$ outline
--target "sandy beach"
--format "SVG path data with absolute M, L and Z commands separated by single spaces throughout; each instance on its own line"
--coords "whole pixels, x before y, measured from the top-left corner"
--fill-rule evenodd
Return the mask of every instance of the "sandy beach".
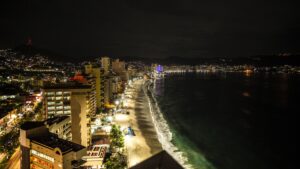
M 162 149 L 160 142 L 158 140 L 155 128 L 149 111 L 149 105 L 145 93 L 142 87 L 145 80 L 138 80 L 133 83 L 132 87 L 128 88 L 125 93 L 127 105 L 127 110 L 130 114 L 129 115 L 121 114 L 117 114 L 115 120 L 116 124 L 122 127 L 126 127 L 131 126 L 137 136 L 125 136 L 125 146 L 127 150 L 128 156 L 128 166 L 130 167 L 135 165 L 157 153 L 161 151 Z

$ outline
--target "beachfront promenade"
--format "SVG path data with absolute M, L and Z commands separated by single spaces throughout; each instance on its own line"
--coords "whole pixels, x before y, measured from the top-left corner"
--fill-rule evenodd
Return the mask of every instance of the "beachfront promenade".
M 127 110 L 129 113 L 129 115 L 121 114 L 116 115 L 115 121 L 117 125 L 125 128 L 129 126 L 134 130 L 136 136 L 125 136 L 125 146 L 127 150 L 128 160 L 128 166 L 131 167 L 139 163 L 157 153 L 161 151 L 162 149 L 161 145 L 157 138 L 157 136 L 149 110 L 149 105 L 144 91 L 142 85 L 143 87 L 144 80 L 138 80 L 132 84 L 134 85 L 126 90 L 125 95 L 131 95 L 133 98 L 127 98 L 127 104 L 128 102 Z

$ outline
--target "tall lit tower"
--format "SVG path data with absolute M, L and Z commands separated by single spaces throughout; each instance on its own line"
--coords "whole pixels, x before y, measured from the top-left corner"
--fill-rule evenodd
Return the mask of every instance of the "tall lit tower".
M 97 108 L 100 109 L 102 105 L 101 104 L 101 95 L 102 97 L 101 90 L 101 71 L 99 67 L 95 67 L 91 64 L 86 64 L 85 67 L 85 74 L 90 75 L 94 78 L 95 89 L 96 93 L 96 100 Z
M 102 57 L 101 60 L 101 67 L 103 68 L 104 72 L 104 74 L 108 74 L 110 69 L 111 64 L 110 63 L 110 58 L 106 56 L 104 57 Z
M 90 131 L 91 131 L 90 127 L 91 115 L 95 114 L 96 110 L 96 103 L 95 92 L 91 85 L 86 85 L 78 83 L 69 83 L 65 84 L 58 84 L 54 85 L 44 86 L 43 90 L 44 98 L 44 107 L 47 118 L 51 117 L 55 117 L 59 116 L 66 115 L 71 117 L 71 122 L 72 142 L 86 146 L 90 145 L 91 141 L 91 135 Z

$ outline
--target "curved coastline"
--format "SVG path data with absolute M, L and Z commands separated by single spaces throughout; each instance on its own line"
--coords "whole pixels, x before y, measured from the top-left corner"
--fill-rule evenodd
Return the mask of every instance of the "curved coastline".
M 168 124 L 160 110 L 159 106 L 151 88 L 151 85 L 154 83 L 149 81 L 144 81 L 144 83 L 142 87 L 148 101 L 150 112 L 152 119 L 158 138 L 158 139 L 161 144 L 163 149 L 167 151 L 170 155 L 180 163 L 184 168 L 189 169 L 193 169 L 194 167 L 190 164 L 188 163 L 188 159 L 183 152 L 182 152 L 172 143 L 173 135 Z

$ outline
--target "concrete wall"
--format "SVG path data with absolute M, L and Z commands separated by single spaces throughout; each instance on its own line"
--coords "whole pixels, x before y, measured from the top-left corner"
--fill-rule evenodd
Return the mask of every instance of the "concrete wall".
M 71 112 L 72 112 L 71 116 L 71 120 L 72 124 L 71 123 L 72 137 L 72 141 L 78 144 L 80 144 L 86 147 L 89 145 L 90 141 L 90 128 L 88 127 L 89 121 L 87 118 L 88 111 L 87 104 L 88 99 L 87 98 L 88 96 L 86 92 L 82 91 L 83 92 L 72 92 L 71 107 Z

